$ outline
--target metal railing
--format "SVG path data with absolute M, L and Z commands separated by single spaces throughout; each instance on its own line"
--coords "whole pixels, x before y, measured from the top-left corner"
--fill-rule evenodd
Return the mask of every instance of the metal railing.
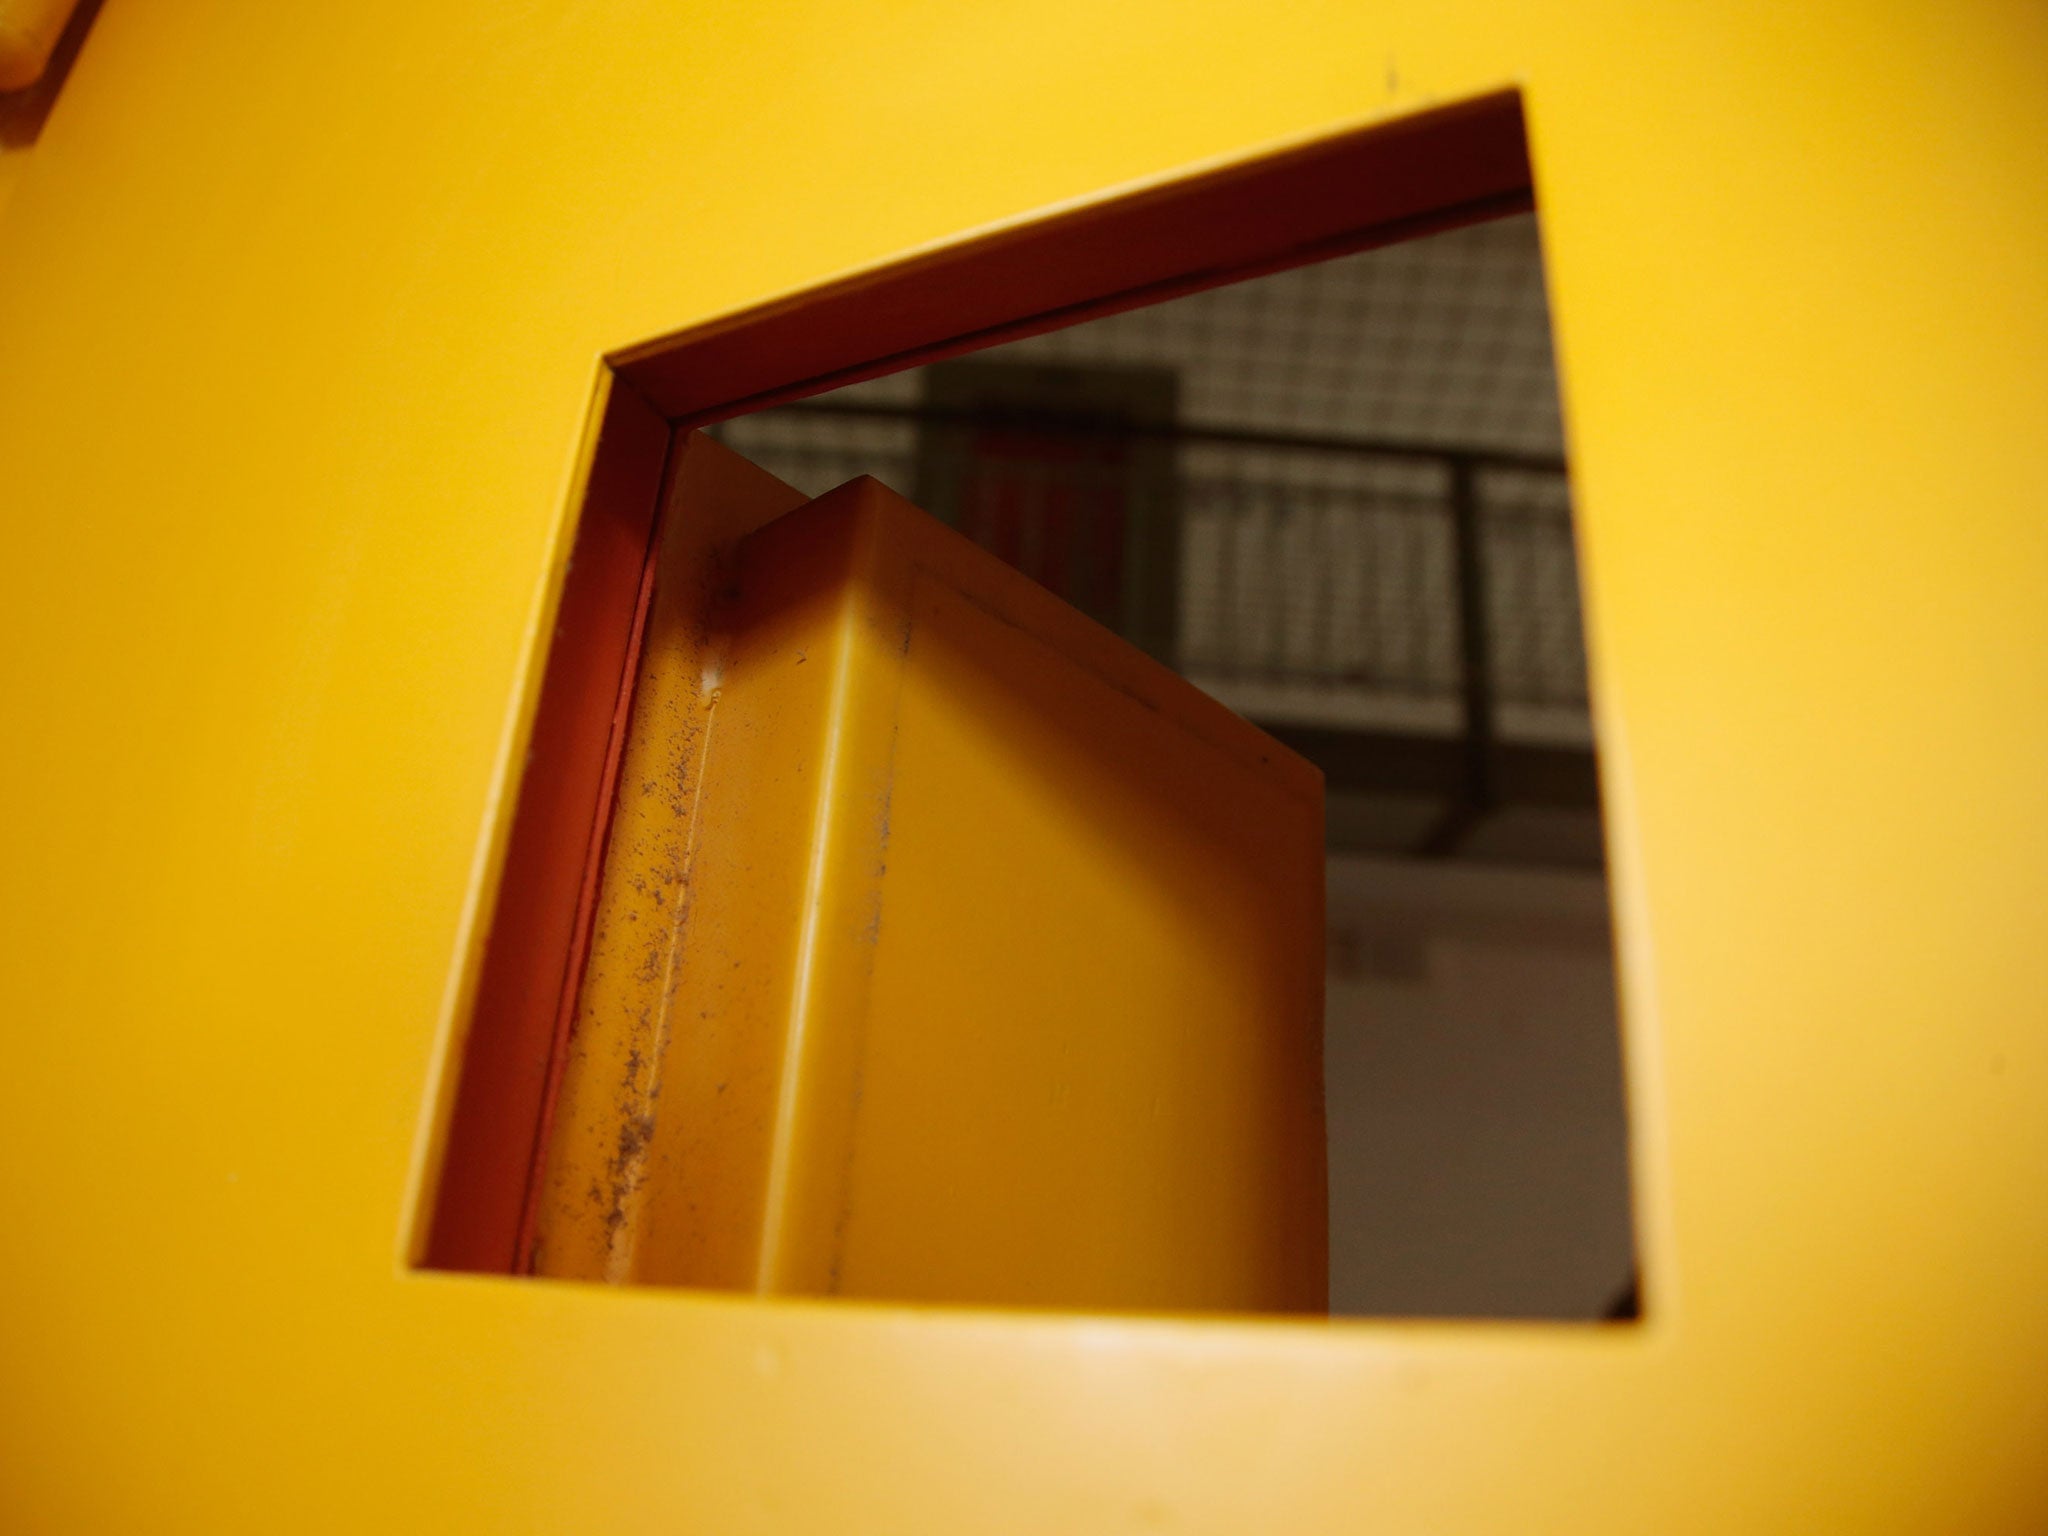
M 1178 570 L 1174 664 L 1244 712 L 1310 723 L 1401 725 L 1450 734 L 1584 740 L 1586 672 L 1568 487 L 1562 462 L 1421 445 L 1193 428 L 1138 429 L 1072 424 L 1049 429 L 1098 438 L 1109 432 L 1171 441 L 1177 531 L 1164 553 Z M 814 494 L 863 472 L 917 496 L 921 434 L 940 414 L 914 407 L 817 401 L 725 423 L 720 434 L 780 477 Z M 1025 462 L 990 459 L 977 472 L 1002 486 L 1010 547 L 1000 551 L 1054 590 L 1100 580 L 1101 548 L 1054 525 L 1054 508 L 1112 504 L 1100 453 L 1077 453 Z M 1060 561 L 1092 563 L 1090 573 L 1062 571 Z M 1147 551 L 1132 549 L 1126 562 L 1143 564 Z

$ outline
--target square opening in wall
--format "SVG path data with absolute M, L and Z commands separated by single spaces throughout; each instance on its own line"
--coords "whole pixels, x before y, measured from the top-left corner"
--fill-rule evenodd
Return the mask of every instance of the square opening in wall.
M 911 269 L 699 332 L 618 365 L 636 393 L 609 406 L 536 734 L 556 772 L 529 772 L 447 1138 L 428 1264 L 794 1295 L 1094 1309 L 1607 1319 L 1636 1314 L 1626 1108 L 1570 496 L 1538 234 L 1514 112 L 1498 105 L 1398 137 L 1351 140 L 957 253 L 982 284 Z M 1381 166 L 1376 216 L 1318 197 L 1362 156 Z

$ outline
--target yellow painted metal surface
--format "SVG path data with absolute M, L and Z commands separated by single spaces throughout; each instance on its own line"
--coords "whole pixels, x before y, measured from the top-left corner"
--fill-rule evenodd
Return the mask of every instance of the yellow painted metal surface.
M 812 1295 L 1110 1309 L 1320 1311 L 1327 1281 L 1321 1055 L 1323 937 L 1321 780 L 1316 770 L 1160 665 L 872 480 L 860 480 L 735 539 L 794 494 L 706 437 L 682 444 L 595 936 L 554 1126 L 534 1267 L 543 1274 Z
M 2036 442 L 2048 409 L 2048 20 L 2035 4 L 1898 5 L 1124 4 L 553 6 L 367 3 L 286 10 L 222 3 L 105 7 L 0 222 L 0 783 L 7 807 L 0 912 L 7 1060 L 0 1095 L 0 1505 L 9 1528 L 882 1531 L 2037 1531 L 2048 1519 L 2048 1029 L 2048 889 L 2048 464 Z M 540 652 L 599 354 L 995 222 L 1507 85 L 1525 93 L 1572 440 L 1614 853 L 1648 1318 L 1639 1328 L 1142 1321 L 729 1297 L 412 1272 L 409 1243 Z

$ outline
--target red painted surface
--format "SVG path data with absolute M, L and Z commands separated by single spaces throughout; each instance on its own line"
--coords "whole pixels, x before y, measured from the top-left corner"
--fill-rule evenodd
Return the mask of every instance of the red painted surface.
M 1409 118 L 978 239 L 718 321 L 615 356 L 621 375 L 671 420 L 694 425 L 946 356 L 1228 282 L 1531 207 L 1531 180 L 1519 98 L 1509 94 Z
M 508 1273 L 524 1259 L 523 1217 L 560 1040 L 571 1014 L 617 761 L 670 428 L 629 388 L 615 386 L 609 399 L 558 613 L 463 1057 L 424 1262 L 431 1267 Z

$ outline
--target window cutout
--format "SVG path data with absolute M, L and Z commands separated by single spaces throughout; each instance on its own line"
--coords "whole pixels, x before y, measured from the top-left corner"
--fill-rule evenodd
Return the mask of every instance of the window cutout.
M 1569 507 L 1537 240 L 1513 104 L 1496 101 L 1034 228 L 1012 242 L 939 257 L 987 276 L 966 300 L 938 274 L 908 269 L 712 328 L 621 364 L 642 392 L 681 421 L 724 416 L 716 435 L 807 496 L 870 473 L 1159 659 L 1323 769 L 1328 787 L 1327 1044 L 1331 1310 L 1352 1315 L 1634 1316 L 1626 1125 Z M 574 783 L 548 798 L 552 702 L 579 675 L 583 701 L 604 697 L 613 765 L 645 600 L 639 560 L 619 556 L 650 517 L 649 414 L 619 394 L 606 421 L 542 710 L 447 1148 L 428 1264 L 516 1271 L 533 1253 L 531 1187 L 544 1163 L 599 881 L 592 854 L 608 814 L 585 720 Z M 536 797 L 558 837 L 548 879 L 521 865 Z M 523 905 L 551 914 L 519 967 L 504 956 Z M 969 352 L 977 334 L 1019 339 L 920 369 L 888 364 Z M 1343 218 L 1363 184 L 1387 217 Z M 580 663 L 574 636 L 596 629 L 610 638 Z M 515 991 L 524 1033 L 497 1024 Z M 585 560 L 594 532 L 615 558 Z

